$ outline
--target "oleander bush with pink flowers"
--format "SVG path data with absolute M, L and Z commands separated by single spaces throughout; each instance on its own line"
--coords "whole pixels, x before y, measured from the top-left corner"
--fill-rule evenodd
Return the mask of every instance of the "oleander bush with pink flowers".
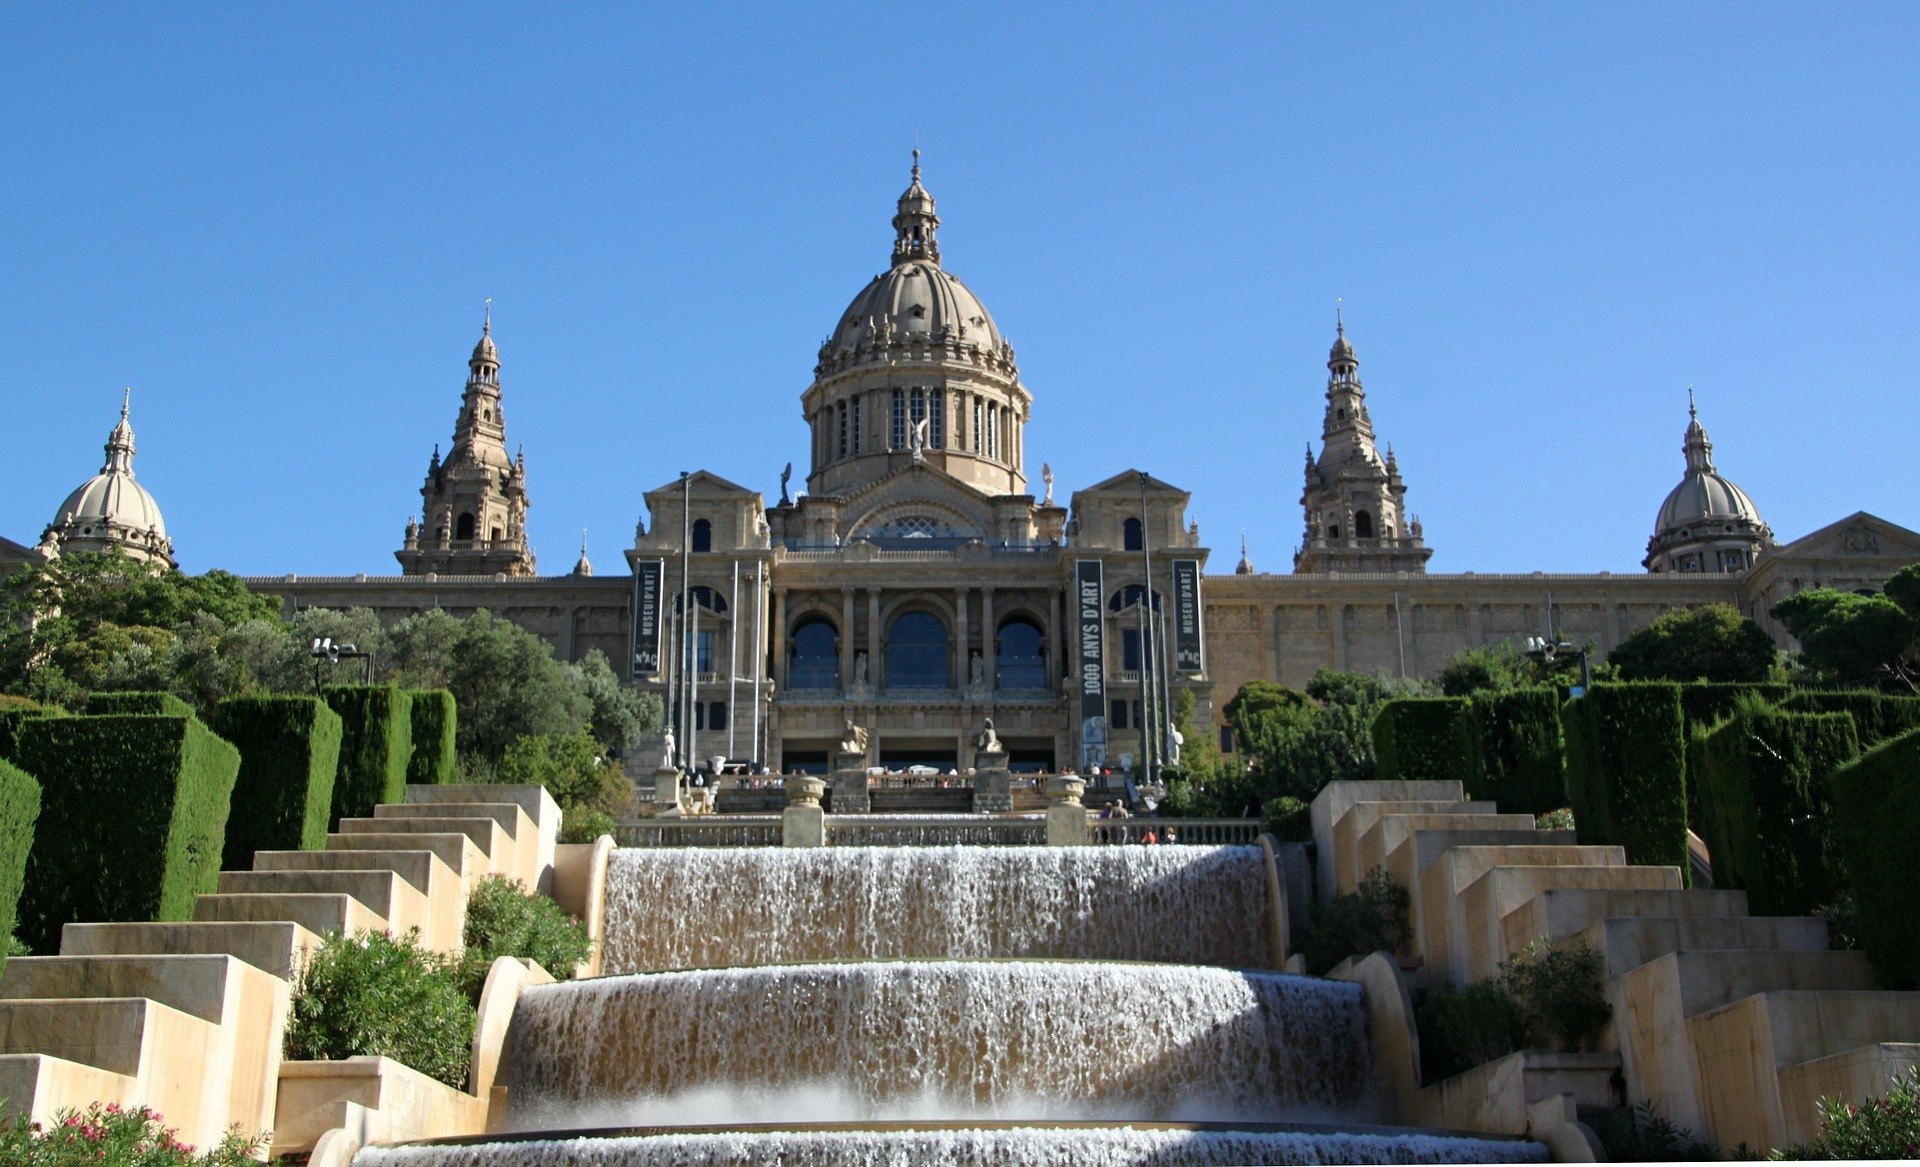
M 49 1125 L 17 1119 L 0 1121 L 0 1164 L 13 1167 L 256 1167 L 256 1156 L 265 1143 L 263 1138 L 249 1139 L 234 1131 L 203 1153 L 179 1141 L 176 1130 L 165 1125 L 163 1117 L 145 1106 L 124 1108 L 115 1103 L 94 1103 L 83 1111 L 64 1111 Z

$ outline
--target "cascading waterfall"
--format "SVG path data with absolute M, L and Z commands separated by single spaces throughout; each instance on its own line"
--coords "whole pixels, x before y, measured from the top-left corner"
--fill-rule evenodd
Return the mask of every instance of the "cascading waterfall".
M 612 973 L 862 959 L 1045 957 L 1094 961 L 1125 960 L 1246 967 L 1267 965 L 1271 913 L 1261 853 L 1255 846 L 1180 846 L 1149 847 L 987 847 L 656 850 L 616 850 L 609 871 L 604 969 Z
M 730 1167 L 776 1163 L 788 1167 L 914 1167 L 934 1163 L 959 1167 L 1218 1167 L 1246 1164 L 1536 1163 L 1548 1160 L 1543 1144 L 1513 1140 L 1439 1136 L 1403 1131 L 1237 1131 L 1107 1128 L 1015 1127 L 999 1129 L 665 1133 L 645 1136 L 385 1148 L 361 1151 L 354 1167 Z
M 840 1118 L 883 1121 L 921 1116 L 1029 1119 L 1110 1118 L 1254 1121 L 1344 1112 L 1361 1096 L 1368 1074 L 1366 1023 L 1360 986 L 1275 973 L 1160 965 L 1030 961 L 833 964 L 650 974 L 530 988 L 520 1003 L 509 1087 L 517 1127 L 673 1123 L 689 1094 L 741 1084 L 831 1084 L 839 1096 Z M 820 1121 L 816 1094 L 742 1094 L 742 1111 L 762 1122 Z
M 1388 1128 L 1304 1127 L 1301 1120 L 1352 1122 L 1365 1114 L 1372 1073 L 1362 988 L 1267 970 L 1274 913 L 1261 851 L 1247 846 L 979 847 L 617 850 L 609 867 L 603 978 L 527 988 L 518 1004 L 506 1067 L 511 1129 L 535 1133 L 360 1151 L 354 1167 L 694 1167 L 775 1163 L 796 1167 L 906 1167 L 929 1162 L 1030 1167 L 1200 1167 L 1245 1163 L 1540 1162 L 1546 1148 L 1516 1139 L 1454 1137 Z

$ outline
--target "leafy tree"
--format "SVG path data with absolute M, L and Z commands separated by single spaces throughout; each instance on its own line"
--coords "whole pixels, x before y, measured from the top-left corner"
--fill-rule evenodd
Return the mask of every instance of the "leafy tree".
M 528 735 L 565 735 L 588 724 L 593 705 L 574 675 L 554 657 L 548 645 L 530 632 L 483 609 L 462 620 L 437 609 L 402 620 L 390 632 L 392 679 L 407 687 L 444 687 L 453 692 L 460 712 L 456 744 L 462 754 L 498 764 L 510 744 Z
M 658 729 L 662 719 L 661 701 L 657 695 L 640 693 L 622 686 L 604 653 L 592 648 L 579 663 L 566 666 L 569 674 L 589 704 L 589 726 L 595 740 L 618 757 Z M 1182 693 L 1190 710 L 1192 703 L 1191 695 Z
M 1801 665 L 1812 680 L 1915 688 L 1920 680 L 1920 617 L 1886 595 L 1865 596 L 1823 587 L 1798 593 L 1773 606 L 1771 612 L 1802 645 Z M 1910 599 L 1920 582 L 1908 579 L 1911 566 L 1895 577 L 1901 581 L 1894 593 Z
M 617 761 L 606 754 L 591 732 L 583 729 L 565 734 L 531 734 L 509 744 L 494 774 L 494 781 L 510 784 L 536 784 L 545 787 L 563 811 L 563 835 L 566 841 L 587 841 L 610 827 L 610 818 L 624 811 L 633 787 Z M 577 837 L 591 830 L 586 838 Z
M 1648 627 L 1626 638 L 1608 656 L 1623 681 L 1656 680 L 1728 682 L 1761 682 L 1782 678 L 1773 639 L 1756 623 L 1727 604 L 1709 604 L 1698 608 L 1670 611 L 1655 619 Z
M 1534 665 L 1513 641 L 1503 641 L 1492 645 L 1465 649 L 1451 657 L 1437 678 L 1443 696 L 1466 696 L 1476 692 L 1507 690 L 1533 684 Z

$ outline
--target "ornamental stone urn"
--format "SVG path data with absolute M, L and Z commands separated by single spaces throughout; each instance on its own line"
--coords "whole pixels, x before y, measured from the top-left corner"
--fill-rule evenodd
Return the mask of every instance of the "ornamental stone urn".
M 819 802 L 827 786 L 823 779 L 798 774 L 784 779 L 788 803 L 782 814 L 782 847 L 820 847 L 825 845 L 824 812 Z
M 1084 789 L 1084 781 L 1077 776 L 1058 775 L 1048 779 L 1045 787 L 1049 802 L 1046 814 L 1048 846 L 1086 846 L 1090 840 L 1086 811 L 1080 800 Z

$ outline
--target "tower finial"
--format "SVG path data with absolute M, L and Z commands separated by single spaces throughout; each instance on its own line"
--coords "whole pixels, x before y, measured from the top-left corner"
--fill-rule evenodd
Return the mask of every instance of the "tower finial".
M 587 555 L 587 543 L 588 529 L 583 528 L 582 533 L 582 537 L 581 554 L 583 558 Z
M 1697 410 L 1695 402 L 1693 385 L 1687 384 L 1687 390 L 1690 419 L 1697 419 Z
M 1344 337 L 1344 328 L 1343 313 L 1342 309 L 1343 301 L 1343 297 L 1336 297 L 1336 328 L 1338 337 Z
M 491 308 L 491 299 L 490 297 L 485 300 L 485 306 L 483 324 L 483 336 L 490 336 Z
M 914 181 L 918 181 L 920 177 L 920 162 L 921 152 L 917 146 L 912 151 L 912 160 L 911 176 Z
M 123 404 L 121 412 L 121 418 L 124 422 L 129 418 L 130 410 L 130 399 L 131 389 L 129 384 L 123 391 Z

